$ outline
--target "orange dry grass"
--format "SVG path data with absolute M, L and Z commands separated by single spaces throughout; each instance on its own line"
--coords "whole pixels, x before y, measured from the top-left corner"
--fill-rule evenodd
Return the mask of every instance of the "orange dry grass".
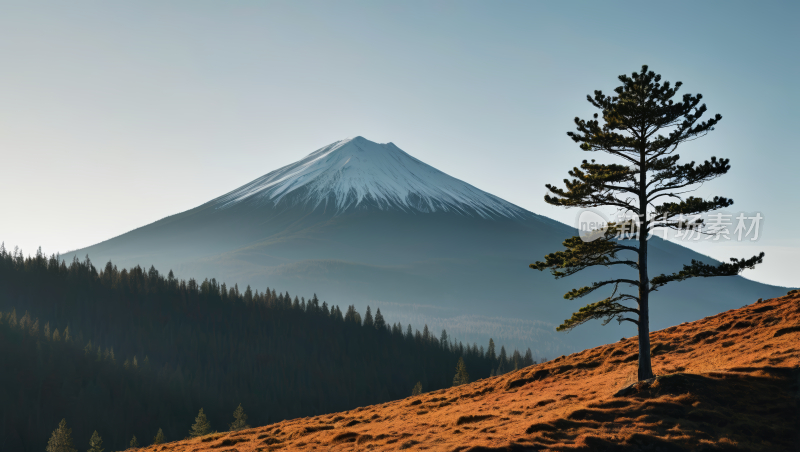
M 658 377 L 654 382 L 635 384 L 637 343 L 634 337 L 496 377 L 379 405 L 358 408 L 350 411 L 287 421 L 234 433 L 226 433 L 145 448 L 149 451 L 182 451 L 355 450 L 441 450 L 445 451 L 512 450 L 757 450 L 770 451 L 795 450 L 798 443 L 798 367 L 800 360 L 800 294 L 792 294 L 651 333 L 654 369 Z

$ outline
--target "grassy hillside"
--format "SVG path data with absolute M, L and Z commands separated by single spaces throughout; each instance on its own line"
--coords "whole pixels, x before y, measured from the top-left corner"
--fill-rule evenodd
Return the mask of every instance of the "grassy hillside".
M 651 333 L 656 379 L 634 384 L 637 353 L 635 338 L 629 338 L 499 376 L 476 381 L 468 385 L 428 392 L 418 396 L 333 414 L 281 422 L 234 433 L 224 433 L 143 450 L 197 451 L 338 450 L 521 451 L 534 450 L 560 451 L 577 450 L 626 451 L 795 451 L 800 443 L 800 413 L 798 409 L 800 365 L 800 292 Z

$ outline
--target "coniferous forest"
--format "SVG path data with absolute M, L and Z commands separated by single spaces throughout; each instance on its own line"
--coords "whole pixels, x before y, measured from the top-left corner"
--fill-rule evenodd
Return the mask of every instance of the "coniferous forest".
M 352 306 L 344 310 L 320 301 L 315 294 L 309 300 L 267 288 L 263 292 L 220 284 L 214 279 L 184 281 L 150 268 L 118 269 L 110 262 L 98 270 L 89 259 L 67 263 L 41 253 L 25 258 L 21 251 L 8 252 L 0 245 L 0 406 L 4 407 L 0 421 L 0 450 L 43 451 L 52 433 L 65 418 L 78 450 L 87 449 L 96 430 L 108 451 L 128 448 L 134 435 L 141 446 L 151 444 L 157 435 L 166 442 L 186 438 L 201 408 L 205 412 L 212 431 L 225 431 L 246 412 L 248 425 L 258 426 L 285 419 L 339 411 L 405 397 L 420 389 L 425 392 L 451 386 L 468 374 L 471 381 L 534 363 L 530 352 L 508 354 L 503 347 L 496 352 L 492 341 L 487 348 L 462 344 L 446 334 L 387 324 L 380 311 L 360 313 Z

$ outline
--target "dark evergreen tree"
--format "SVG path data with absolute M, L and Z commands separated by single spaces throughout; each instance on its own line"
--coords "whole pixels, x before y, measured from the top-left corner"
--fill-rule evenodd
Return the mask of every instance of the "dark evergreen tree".
M 466 368 L 463 357 L 460 357 L 456 367 L 456 372 L 453 381 L 453 386 L 457 386 L 467 384 L 469 383 L 469 375 Z
M 448 349 L 448 335 L 445 329 L 443 329 L 440 338 L 440 345 L 444 350 Z
M 253 295 L 251 287 L 248 285 L 244 293 L 244 300 L 245 304 L 251 304 L 253 300 Z
M 139 448 L 139 444 L 137 439 L 135 435 L 134 435 L 130 441 L 129 446 L 131 448 Z
M 532 365 L 536 363 L 535 362 L 533 358 L 532 352 L 530 348 L 528 348 L 523 359 L 523 367 L 527 367 Z
M 369 306 L 367 306 L 366 312 L 364 318 L 363 326 L 365 327 L 372 328 L 374 327 L 374 320 Z
M 199 411 L 198 415 L 195 419 L 195 422 L 192 426 L 189 435 L 191 438 L 203 436 L 209 434 L 211 431 L 211 427 L 209 422 L 204 412 L 203 407 Z
M 414 337 L 412 327 L 410 324 L 407 327 L 407 329 L 405 335 L 405 339 L 408 341 L 413 341 Z
M 508 357 L 504 346 L 501 346 L 500 353 L 498 357 L 498 366 L 496 371 L 496 375 L 504 375 L 507 371 Z
M 519 370 L 522 366 L 522 362 L 523 360 L 521 355 L 518 350 L 515 349 L 515 350 L 512 356 L 512 361 L 514 366 L 513 369 L 514 371 Z
M 153 440 L 153 444 L 156 445 L 161 444 L 165 442 L 165 437 L 162 429 L 160 428 L 159 428 Z
M 421 382 L 418 381 L 412 389 L 412 394 L 410 395 L 414 396 L 421 395 L 422 393 L 422 387 Z
M 94 431 L 90 439 L 89 443 L 90 447 L 87 452 L 104 452 L 103 441 L 97 431 Z
M 380 331 L 384 331 L 386 328 L 386 323 L 384 318 L 380 311 L 379 307 L 376 311 L 375 320 L 375 322 L 374 320 L 376 330 Z
M 53 431 L 46 448 L 46 452 L 77 452 L 77 450 L 74 446 L 72 436 L 72 430 L 67 427 L 65 419 L 62 419 L 57 428 Z
M 335 320 L 341 322 L 345 321 L 344 320 L 342 312 L 339 306 L 337 305 L 336 304 L 335 309 L 331 308 L 331 317 Z
M 359 313 L 355 309 L 354 305 L 349 305 L 346 313 L 344 317 L 345 322 L 350 323 L 361 326 L 361 318 Z
M 247 417 L 240 403 L 239 405 L 235 410 L 233 414 L 234 418 L 234 422 L 230 426 L 230 431 L 237 431 L 250 428 L 250 427 L 247 423 Z
M 497 356 L 496 358 L 495 344 L 492 338 L 490 338 L 489 343 L 486 354 L 487 359 L 492 360 L 490 361 L 494 364 L 496 360 Z
M 586 296 L 601 288 L 613 288 L 610 296 L 582 308 L 556 329 L 566 332 L 592 319 L 602 319 L 605 325 L 612 320 L 637 324 L 639 353 L 638 380 L 652 379 L 649 333 L 649 298 L 651 293 L 670 283 L 697 277 L 733 276 L 762 262 L 764 252 L 748 259 L 733 259 L 716 265 L 695 261 L 670 275 L 660 275 L 651 279 L 648 269 L 648 240 L 655 228 L 701 231 L 703 220 L 685 219 L 692 216 L 731 206 L 733 200 L 718 196 L 708 200 L 684 195 L 704 183 L 726 174 L 730 168 L 728 159 L 714 157 L 697 166 L 694 161 L 679 165 L 678 146 L 708 134 L 721 119 L 719 114 L 705 121 L 700 120 L 707 110 L 701 95 L 684 94 L 682 99 L 673 100 L 683 83 L 661 82 L 661 76 L 642 66 L 641 72 L 618 76 L 623 84 L 615 89 L 615 95 L 608 96 L 598 89 L 587 101 L 602 113 L 602 125 L 596 112 L 591 120 L 574 119 L 578 131 L 566 133 L 585 151 L 606 153 L 623 162 L 607 164 L 584 160 L 580 167 L 568 171 L 573 180 L 564 179 L 566 189 L 547 184 L 546 202 L 555 206 L 588 208 L 595 207 L 610 207 L 629 215 L 632 219 L 609 223 L 607 229 L 588 236 L 569 238 L 563 242 L 566 250 L 546 255 L 544 261 L 529 266 L 540 271 L 547 269 L 557 278 L 565 277 L 590 267 L 620 265 L 633 269 L 638 275 L 633 278 L 622 276 L 572 290 L 563 297 L 572 300 Z M 619 291 L 620 285 L 634 289 L 626 294 Z M 675 202 L 661 202 L 667 197 Z

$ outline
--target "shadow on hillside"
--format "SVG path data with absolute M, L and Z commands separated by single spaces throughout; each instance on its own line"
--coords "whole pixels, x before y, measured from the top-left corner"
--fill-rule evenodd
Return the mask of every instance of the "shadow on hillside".
M 798 443 L 798 406 L 797 402 L 799 370 L 790 368 L 742 368 L 732 372 L 719 372 L 702 375 L 680 373 L 658 377 L 651 382 L 640 382 L 622 390 L 613 398 L 575 411 L 555 422 L 532 424 L 525 432 L 533 435 L 524 442 L 547 449 L 549 445 L 564 444 L 587 447 L 593 450 L 664 450 L 694 450 L 700 447 L 706 450 L 744 450 L 759 449 L 763 443 L 781 447 L 775 450 L 792 450 Z M 753 372 L 757 374 L 744 374 L 739 372 Z

